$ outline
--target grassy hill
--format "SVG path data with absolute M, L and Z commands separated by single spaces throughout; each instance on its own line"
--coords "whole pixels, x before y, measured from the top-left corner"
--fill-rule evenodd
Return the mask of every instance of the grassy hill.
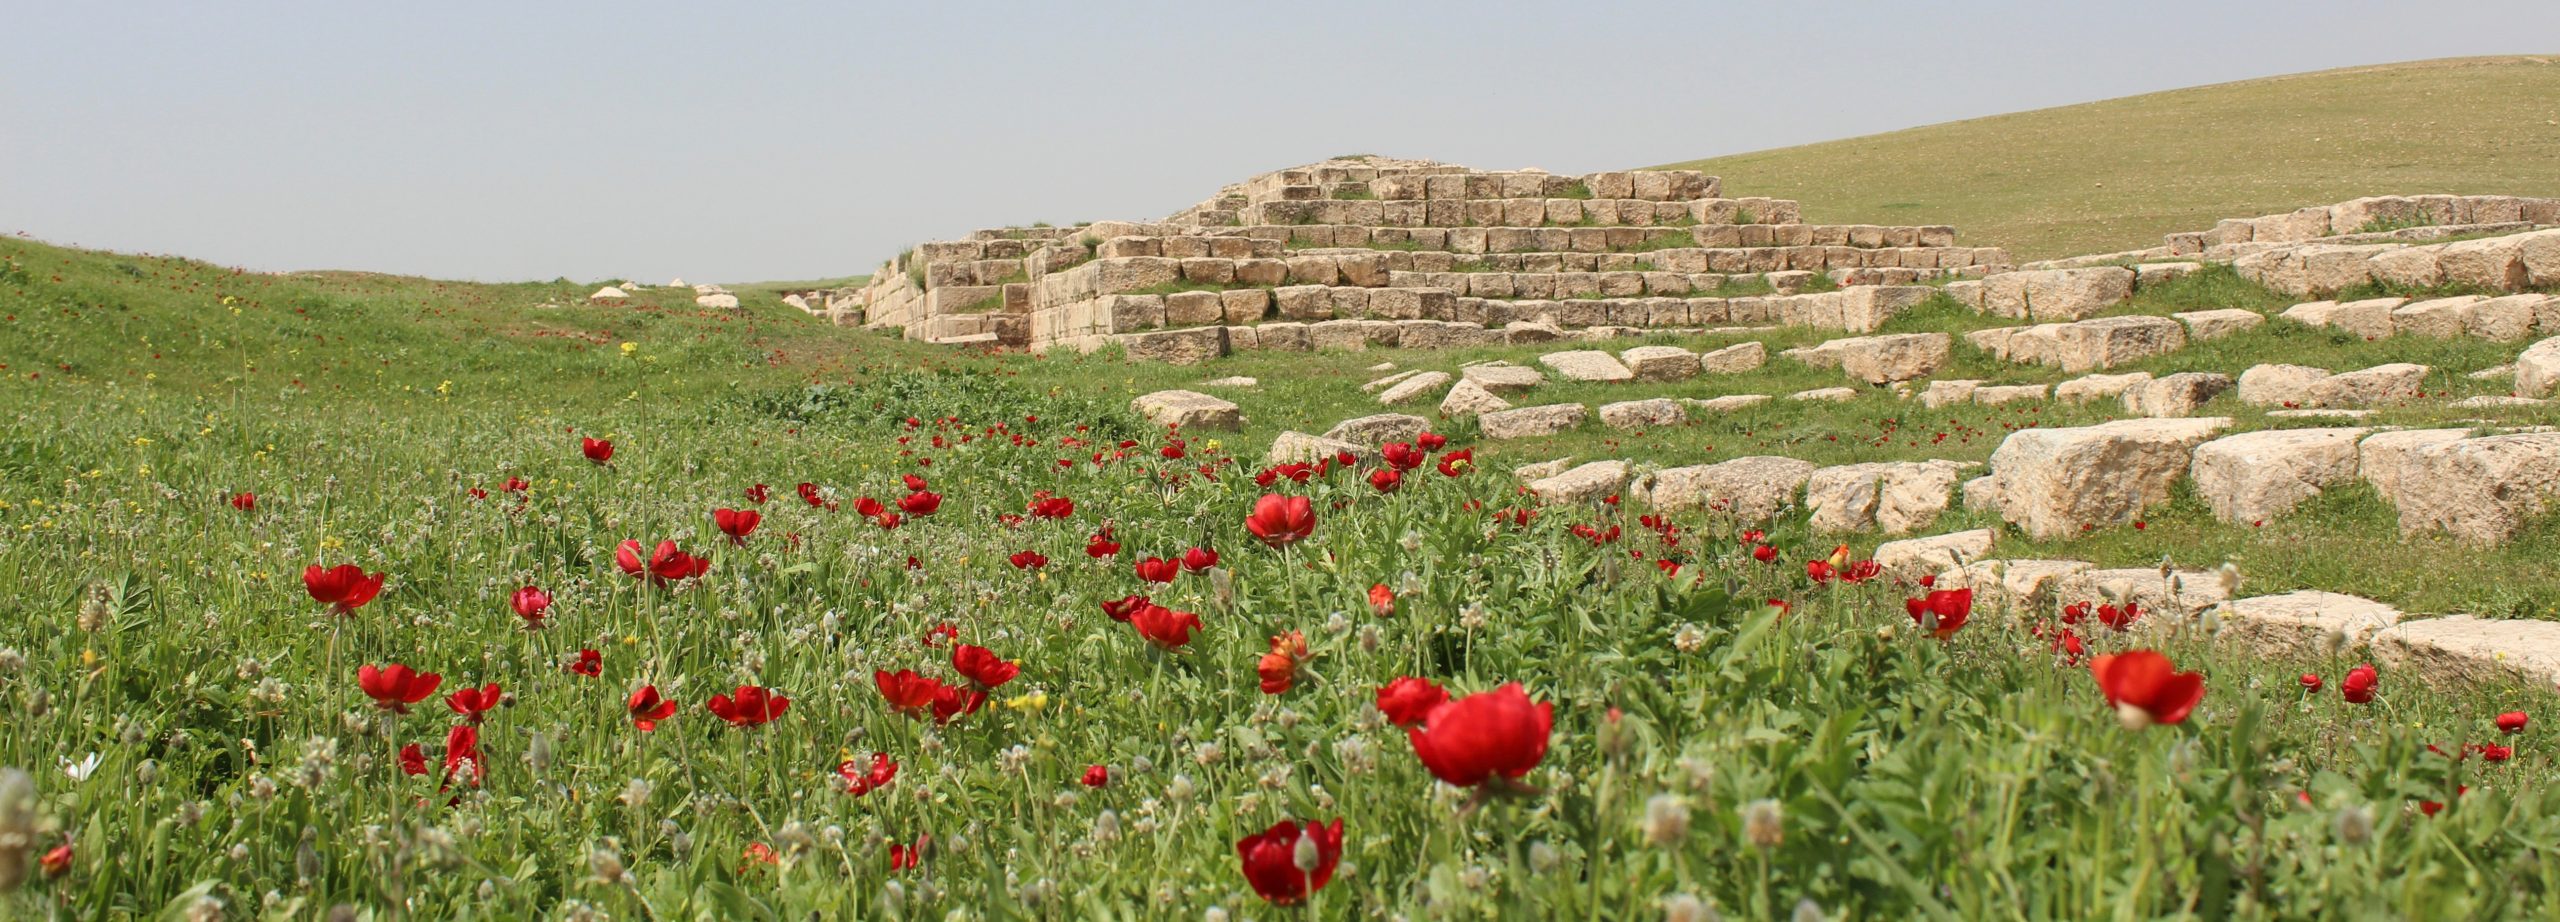
M 1666 165 L 1713 171 L 1737 194 L 1783 196 L 1804 200 L 1809 221 L 1954 224 L 1969 243 L 2009 246 L 2019 258 L 2041 258 L 2157 245 L 2160 234 L 2209 227 L 2217 218 L 2260 214 L 2374 194 L 2421 193 L 2560 195 L 2560 56 L 2447 59 L 2335 70 L 2214 85 L 1927 126 L 1883 134 Z

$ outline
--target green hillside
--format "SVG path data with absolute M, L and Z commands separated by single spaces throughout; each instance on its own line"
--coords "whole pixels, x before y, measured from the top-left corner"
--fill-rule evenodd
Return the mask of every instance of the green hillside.
M 1666 165 L 1713 171 L 1733 193 L 1802 199 L 1808 221 L 1954 225 L 1967 242 L 2008 246 L 2019 258 L 2042 258 L 2156 245 L 2164 233 L 2209 227 L 2217 218 L 2260 214 L 2374 194 L 2413 193 L 2560 195 L 2560 56 L 2447 59 L 2336 70 L 2199 87 L 1934 125 L 1883 134 Z

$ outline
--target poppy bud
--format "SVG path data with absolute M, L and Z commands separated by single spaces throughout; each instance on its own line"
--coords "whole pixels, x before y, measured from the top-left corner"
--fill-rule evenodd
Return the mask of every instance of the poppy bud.
M 1293 866 L 1303 873 L 1311 873 L 1319 867 L 1320 859 L 1320 848 L 1315 838 L 1302 832 L 1294 846 L 1293 857 Z
M 1743 810 L 1745 838 L 1752 845 L 1765 849 L 1774 848 L 1783 842 L 1783 809 L 1777 801 L 1770 799 L 1760 799 L 1747 804 Z
M 1675 847 L 1687 835 L 1690 819 L 1689 805 L 1677 795 L 1665 793 L 1655 795 L 1646 801 L 1644 817 L 1644 829 L 1648 842 L 1658 848 Z

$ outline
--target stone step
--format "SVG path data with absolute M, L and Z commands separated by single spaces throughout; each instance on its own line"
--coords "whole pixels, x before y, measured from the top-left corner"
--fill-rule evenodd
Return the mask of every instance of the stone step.
M 2492 297 L 2474 295 L 2416 300 L 2392 297 L 2346 301 L 2318 301 L 2295 304 L 2279 314 L 2282 318 L 2312 326 L 2345 330 L 2369 341 L 2403 334 L 2443 339 L 2470 337 L 2507 341 L 2560 334 L 2560 297 L 2534 293 Z
M 1233 221 L 1239 225 L 1351 225 L 1375 228 L 1578 227 L 1722 225 L 1785 225 L 1801 223 L 1801 206 L 1790 200 L 1766 198 L 1707 198 L 1683 201 L 1661 201 L 1626 198 L 1487 198 L 1479 199 L 1387 200 L 1314 199 L 1260 202 L 1233 210 Z
M 1680 226 L 1615 224 L 1585 226 L 1576 222 L 1523 224 L 1500 223 L 1475 227 L 1414 227 L 1341 224 L 1257 225 L 1223 229 L 1244 236 L 1285 241 L 1294 248 L 1315 247 L 1397 248 L 1457 252 L 1567 252 L 1579 249 L 1571 242 L 1576 231 L 1586 237 L 1596 231 L 1688 232 L 1699 245 L 1711 247 L 1750 247 L 1769 246 L 1942 247 L 1955 245 L 1953 228 L 1938 226 L 1823 225 L 1792 223 L 1717 224 L 1701 223 Z

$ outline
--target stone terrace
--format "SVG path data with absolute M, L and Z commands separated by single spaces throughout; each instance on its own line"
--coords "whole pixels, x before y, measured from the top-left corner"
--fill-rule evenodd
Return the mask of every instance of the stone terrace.
M 883 267 L 859 293 L 804 297 L 805 308 L 842 324 L 899 329 L 909 339 L 1036 349 L 1123 346 L 1132 358 L 1192 362 L 1238 350 L 1441 346 L 1546 339 L 1566 332 L 1595 339 L 1634 331 L 1803 323 L 1863 332 L 1926 297 L 1921 282 L 2004 270 L 2009 260 L 2000 249 L 1956 246 L 1949 226 L 1805 225 L 1795 201 L 1726 197 L 1719 179 L 1692 171 L 1636 171 L 1567 176 L 1532 170 L 1487 172 L 1427 161 L 1356 157 L 1261 174 L 1163 220 L 982 230 L 965 240 L 925 243 Z

